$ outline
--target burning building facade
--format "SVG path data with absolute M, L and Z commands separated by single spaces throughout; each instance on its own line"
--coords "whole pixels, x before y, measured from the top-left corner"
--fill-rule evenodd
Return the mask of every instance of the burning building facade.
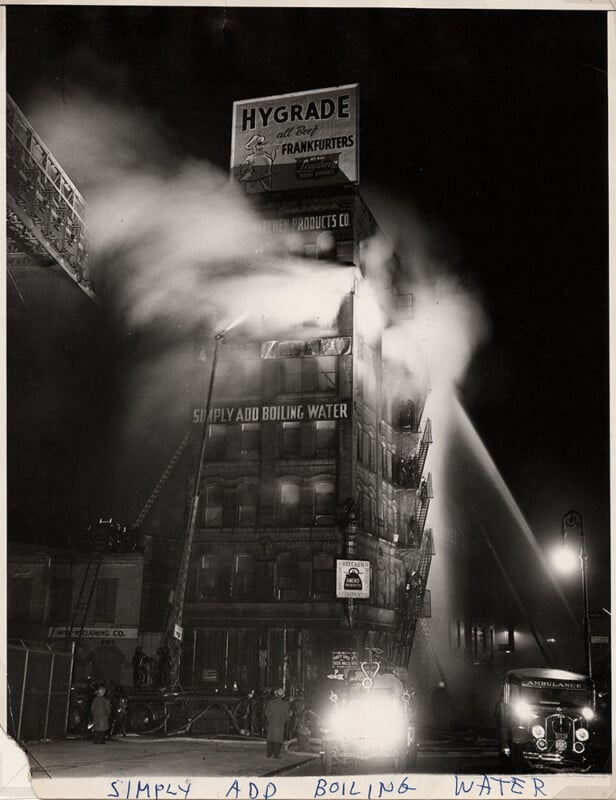
M 335 320 L 297 319 L 296 329 L 280 339 L 249 339 L 231 331 L 220 344 L 214 371 L 209 352 L 200 367 L 212 384 L 211 404 L 196 399 L 192 423 L 206 426 L 205 456 L 199 493 L 201 500 L 188 575 L 184 613 L 184 679 L 199 686 L 303 688 L 309 692 L 334 671 L 357 667 L 375 651 L 389 664 L 408 668 L 418 621 L 430 611 L 427 585 L 434 539 L 426 520 L 432 494 L 432 476 L 424 470 L 431 437 L 431 422 L 423 413 L 427 390 L 406 370 L 383 359 L 381 337 L 368 334 L 375 302 L 366 278 L 367 248 L 378 227 L 358 191 L 356 157 L 333 150 L 357 145 L 356 86 L 300 95 L 236 104 L 232 173 L 258 206 L 262 235 L 272 236 L 291 254 L 320 266 L 338 264 L 348 268 L 348 285 Z M 322 131 L 320 155 L 286 159 L 290 140 L 314 144 L 325 115 L 337 115 L 344 131 Z M 390 287 L 388 303 L 399 319 L 413 316 L 413 295 Z M 245 121 L 262 120 L 261 130 L 244 132 L 249 155 L 242 158 L 239 141 Z M 263 130 L 278 107 L 287 114 L 268 132 Z M 276 147 L 279 136 L 284 142 L 283 163 L 276 162 Z M 308 129 L 306 114 L 320 116 Z M 290 115 L 302 121 L 289 126 Z

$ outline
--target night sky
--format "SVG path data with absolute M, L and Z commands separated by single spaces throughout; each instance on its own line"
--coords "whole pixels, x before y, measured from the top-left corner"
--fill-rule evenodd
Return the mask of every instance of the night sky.
M 562 515 L 572 507 L 583 513 L 593 563 L 607 558 L 609 537 L 607 109 L 606 16 L 605 12 L 424 10 L 13 7 L 7 9 L 7 88 L 26 114 L 36 93 L 44 88 L 60 103 L 76 88 L 86 86 L 90 94 L 144 108 L 154 117 L 177 154 L 205 159 L 226 170 L 229 164 L 232 100 L 359 82 L 361 94 L 361 183 L 367 194 L 381 192 L 414 211 L 429 233 L 434 257 L 482 299 L 492 334 L 476 353 L 461 391 L 466 409 L 540 541 L 557 540 Z M 607 574 L 594 576 L 607 589 Z

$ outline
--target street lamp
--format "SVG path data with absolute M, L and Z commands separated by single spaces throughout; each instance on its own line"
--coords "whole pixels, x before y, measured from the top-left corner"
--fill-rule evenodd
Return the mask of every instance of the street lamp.
M 582 516 L 576 510 L 571 510 L 563 516 L 561 525 L 562 545 L 555 555 L 555 563 L 558 569 L 563 572 L 572 572 L 579 564 L 581 571 L 584 610 L 583 614 L 585 659 L 586 665 L 586 673 L 591 676 L 592 665 L 591 660 L 591 644 L 587 579 L 587 557 Z M 577 555 L 567 542 L 567 533 L 573 528 L 579 532 L 581 541 L 580 550 Z

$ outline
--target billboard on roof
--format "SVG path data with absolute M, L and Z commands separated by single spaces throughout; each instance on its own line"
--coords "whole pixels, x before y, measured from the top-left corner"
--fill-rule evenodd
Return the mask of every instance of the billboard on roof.
M 237 101 L 233 105 L 231 160 L 231 177 L 249 194 L 333 186 L 359 182 L 358 84 Z

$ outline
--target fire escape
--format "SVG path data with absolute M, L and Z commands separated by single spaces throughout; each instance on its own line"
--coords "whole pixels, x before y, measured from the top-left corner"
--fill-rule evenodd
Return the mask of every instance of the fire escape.
M 40 268 L 61 269 L 91 300 L 98 300 L 89 281 L 87 235 L 84 219 L 86 205 L 84 199 L 13 100 L 7 95 L 6 118 L 7 187 L 7 267 L 9 283 L 19 295 L 17 277 L 22 269 L 35 265 Z
M 426 597 L 426 589 L 433 551 L 433 542 L 432 531 L 425 528 L 430 502 L 433 495 L 431 474 L 423 476 L 424 469 L 429 447 L 432 442 L 431 420 L 427 418 L 421 438 L 413 453 L 399 460 L 394 477 L 395 484 L 400 488 L 415 491 L 413 512 L 399 541 L 398 551 L 406 571 L 404 584 L 400 587 L 397 605 L 397 621 L 394 642 L 394 661 L 402 666 L 408 667 L 418 622 L 422 616 Z M 408 409 L 408 430 L 417 432 L 423 409 L 423 402 L 420 409 Z

